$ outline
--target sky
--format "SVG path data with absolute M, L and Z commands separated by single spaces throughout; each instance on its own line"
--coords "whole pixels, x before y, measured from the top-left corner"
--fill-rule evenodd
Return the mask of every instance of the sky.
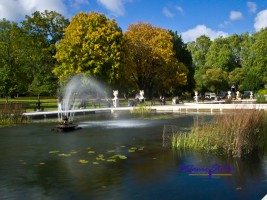
M 124 32 L 126 31 L 129 25 L 140 22 L 140 21 L 149 23 L 155 26 L 174 31 L 181 35 L 184 42 L 189 42 L 193 41 L 201 35 L 205 35 L 213 39 L 221 36 L 226 37 L 233 34 L 252 33 L 259 31 L 263 28 L 267 27 L 267 0 L 0 0 L 0 19 L 6 18 L 7 20 L 19 22 L 25 19 L 25 15 L 30 15 L 37 10 L 41 12 L 45 10 L 56 11 L 65 17 L 70 19 L 78 13 L 94 11 L 104 14 L 111 19 L 115 19 Z

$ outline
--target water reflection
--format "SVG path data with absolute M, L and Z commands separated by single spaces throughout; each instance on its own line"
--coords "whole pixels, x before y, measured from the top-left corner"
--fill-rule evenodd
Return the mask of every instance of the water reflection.
M 266 157 L 251 159 L 236 159 L 197 152 L 185 151 L 181 152 L 162 147 L 162 131 L 165 124 L 187 127 L 193 123 L 194 115 L 173 115 L 169 118 L 165 115 L 157 115 L 157 119 L 152 120 L 147 116 L 143 117 L 121 114 L 116 114 L 115 118 L 111 115 L 94 115 L 87 119 L 79 121 L 79 125 L 84 125 L 84 129 L 68 134 L 60 134 L 49 131 L 53 124 L 33 124 L 21 127 L 2 128 L 0 136 L 0 164 L 0 199 L 177 199 L 200 199 L 260 199 L 265 195 L 267 190 Z M 179 171 L 180 165 L 191 165 L 199 167 L 211 167 L 214 163 L 222 166 L 227 165 L 235 169 L 230 176 L 191 176 L 187 173 Z M 119 154 L 127 157 L 127 159 L 118 159 L 114 162 L 107 162 L 111 157 Z M 82 164 L 80 159 L 88 161 L 88 163 Z M 102 155 L 103 160 L 96 160 Z

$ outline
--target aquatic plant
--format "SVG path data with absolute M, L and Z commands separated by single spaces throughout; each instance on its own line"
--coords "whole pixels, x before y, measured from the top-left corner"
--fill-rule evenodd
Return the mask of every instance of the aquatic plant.
M 62 153 L 63 154 L 58 154 L 58 156 L 66 157 L 70 157 L 71 155 L 72 154 L 68 154 Z
M 52 150 L 48 152 L 50 153 L 48 154 L 53 154 L 61 152 L 58 150 Z
M 143 113 L 141 114 L 146 113 L 151 113 L 152 110 L 150 106 L 146 106 L 145 104 L 139 104 L 136 108 L 135 106 L 131 112 L 134 113 Z
M 83 164 L 87 164 L 89 162 L 86 160 L 79 160 L 79 163 Z
M 184 149 L 203 150 L 207 152 L 214 152 L 231 155 L 235 157 L 241 157 L 249 155 L 255 152 L 260 152 L 264 147 L 265 136 L 264 127 L 264 120 L 265 114 L 263 110 L 257 109 L 246 110 L 247 109 L 236 110 L 232 113 L 216 115 L 213 121 L 201 125 L 196 122 L 190 133 L 185 133 L 181 132 L 173 133 L 170 137 L 172 147 L 179 149 Z
M 23 115 L 24 111 L 25 113 L 26 111 L 22 104 L 14 103 L 3 103 L 5 104 L 0 104 L 0 126 L 6 126 L 20 124 L 26 123 L 30 120 L 29 119 L 27 116 Z

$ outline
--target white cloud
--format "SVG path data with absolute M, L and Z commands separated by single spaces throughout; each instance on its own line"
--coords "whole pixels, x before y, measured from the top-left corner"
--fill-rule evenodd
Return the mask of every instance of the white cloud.
M 250 13 L 256 13 L 257 10 L 257 6 L 255 2 L 247 2 L 247 6 L 249 10 Z
M 260 31 L 262 28 L 266 28 L 267 26 L 267 10 L 262 10 L 264 11 L 259 12 L 255 18 L 255 20 L 254 27 L 256 31 Z
M 125 14 L 125 10 L 124 6 L 125 2 L 130 1 L 128 0 L 96 0 L 101 4 L 107 9 L 112 12 L 113 15 L 118 16 L 123 16 Z
M 220 28 L 224 28 L 230 24 L 232 23 L 228 21 L 224 21 L 223 23 L 219 25 Z
M 203 35 L 205 35 L 211 39 L 212 40 L 219 37 L 227 37 L 228 35 L 229 34 L 221 31 L 215 31 L 209 28 L 204 25 L 197 25 L 196 27 L 185 32 L 181 33 L 182 37 L 184 41 L 185 42 L 189 42 L 194 41 L 199 37 Z
M 231 11 L 230 14 L 229 18 L 231 19 L 229 20 L 239 20 L 243 18 L 243 16 L 241 12 L 237 11 Z
M 25 15 L 31 15 L 33 12 L 38 11 L 42 12 L 45 10 L 53 11 L 57 11 L 59 13 L 64 15 L 65 14 L 67 9 L 63 2 L 63 0 L 48 0 L 44 1 L 38 0 L 0 0 L 0 19 L 6 18 L 7 19 L 12 21 L 16 21 L 24 19 Z
M 184 11 L 182 7 L 178 6 L 177 6 L 174 8 L 182 14 L 184 14 Z
M 174 15 L 168 8 L 164 7 L 162 13 L 163 11 L 163 13 L 166 17 L 170 18 L 174 17 Z

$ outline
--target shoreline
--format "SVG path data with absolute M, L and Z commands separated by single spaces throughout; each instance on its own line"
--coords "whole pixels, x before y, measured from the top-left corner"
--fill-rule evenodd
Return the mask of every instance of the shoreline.
M 189 112 L 198 113 L 204 112 L 215 113 L 221 112 L 219 113 L 228 112 L 233 110 L 244 109 L 262 109 L 266 111 L 267 109 L 267 104 L 251 104 L 245 103 L 239 104 L 235 104 L 207 103 L 209 104 L 203 103 L 185 103 L 183 104 L 167 105 L 147 106 L 150 108 L 155 112 L 170 112 L 185 113 Z M 74 114 L 81 115 L 100 113 L 104 113 L 125 112 L 130 112 L 133 110 L 138 108 L 138 106 L 136 107 L 128 107 L 106 108 L 84 109 L 79 109 L 71 111 L 76 113 Z M 57 111 L 49 111 L 35 112 L 23 113 L 23 115 L 30 117 L 33 119 L 47 119 L 58 118 L 59 115 L 65 113 L 65 111 L 61 111 L 55 110 Z

